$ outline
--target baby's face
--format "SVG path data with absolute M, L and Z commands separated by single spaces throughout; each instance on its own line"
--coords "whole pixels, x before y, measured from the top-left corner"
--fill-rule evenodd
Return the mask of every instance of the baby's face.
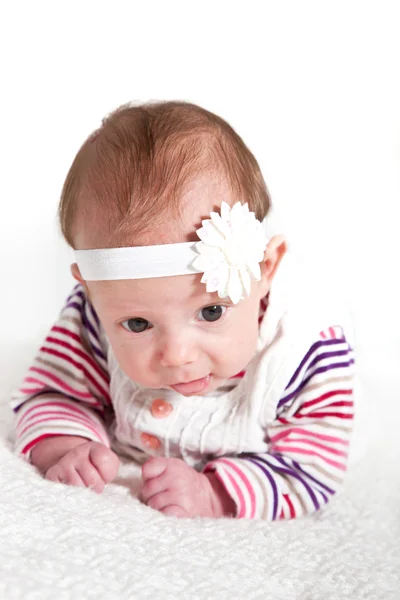
M 205 284 L 200 282 L 201 274 L 149 279 L 87 282 L 90 297 L 106 332 L 117 360 L 125 373 L 138 384 L 151 388 L 172 388 L 184 395 L 201 395 L 212 391 L 245 368 L 255 353 L 258 335 L 259 300 L 268 292 L 268 281 L 253 282 L 250 296 L 234 305 L 227 299 L 221 300 L 216 293 L 207 293 Z M 202 219 L 209 218 L 211 210 L 219 210 L 222 199 L 232 206 L 236 200 L 229 189 L 219 181 L 206 177 L 197 179 L 182 199 L 182 220 L 178 223 L 167 219 L 161 230 L 155 231 L 145 239 L 135 241 L 140 245 L 198 241 L 196 231 L 201 225 Z M 93 238 L 83 240 L 84 248 L 101 247 L 101 242 Z M 96 236 L 96 228 L 91 228 L 92 235 Z
M 228 300 L 221 300 L 216 293 L 207 293 L 200 274 L 153 279 L 89 282 L 91 299 L 107 334 L 117 360 L 125 373 L 134 381 L 143 386 L 151 388 L 172 388 L 184 395 L 203 395 L 215 389 L 246 367 L 257 349 L 259 303 L 265 289 L 261 282 L 254 282 L 250 296 L 234 305 Z

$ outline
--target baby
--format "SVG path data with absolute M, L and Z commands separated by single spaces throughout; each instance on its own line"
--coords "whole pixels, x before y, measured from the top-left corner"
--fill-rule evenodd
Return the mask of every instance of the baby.
M 258 164 L 242 140 L 223 119 L 197 106 L 182 102 L 163 102 L 121 107 L 109 115 L 79 150 L 64 184 L 59 212 L 63 235 L 76 254 L 71 270 L 77 283 L 11 403 L 16 415 L 16 451 L 38 468 L 48 480 L 92 488 L 99 493 L 116 477 L 121 453 L 142 464 L 141 500 L 155 510 L 178 517 L 217 517 L 230 516 L 274 520 L 306 515 L 323 507 L 340 486 L 346 469 L 353 414 L 353 351 L 346 338 L 345 319 L 329 288 L 324 289 L 317 274 L 301 272 L 287 253 L 283 236 L 266 237 L 270 198 Z

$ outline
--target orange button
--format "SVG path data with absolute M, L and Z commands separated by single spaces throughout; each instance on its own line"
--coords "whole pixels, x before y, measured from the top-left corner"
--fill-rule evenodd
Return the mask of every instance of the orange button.
M 160 440 L 156 437 L 146 433 L 142 433 L 140 437 L 143 444 L 146 447 L 153 450 L 157 450 L 160 446 L 161 444 Z
M 154 418 L 158 419 L 167 417 L 171 413 L 173 409 L 172 405 L 162 399 L 155 399 L 152 403 L 151 408 L 151 412 Z

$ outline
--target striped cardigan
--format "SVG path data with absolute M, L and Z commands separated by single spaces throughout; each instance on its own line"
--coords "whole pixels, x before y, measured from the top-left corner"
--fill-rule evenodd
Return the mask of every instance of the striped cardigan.
M 276 408 L 275 418 L 266 431 L 268 453 L 250 453 L 216 458 L 205 465 L 205 471 L 214 470 L 235 502 L 238 517 L 273 520 L 306 515 L 324 506 L 341 485 L 346 468 L 353 413 L 353 352 L 340 326 L 332 325 L 320 332 L 295 369 Z M 67 300 L 59 318 L 42 345 L 20 388 L 13 394 L 11 405 L 16 415 L 16 451 L 28 460 L 33 446 L 49 436 L 67 435 L 81 436 L 111 446 L 103 417 L 106 411 L 112 411 L 106 355 L 102 344 L 99 320 L 82 287 L 77 285 Z M 263 302 L 260 314 L 261 321 L 267 307 Z M 234 379 L 234 383 L 246 374 L 242 371 Z

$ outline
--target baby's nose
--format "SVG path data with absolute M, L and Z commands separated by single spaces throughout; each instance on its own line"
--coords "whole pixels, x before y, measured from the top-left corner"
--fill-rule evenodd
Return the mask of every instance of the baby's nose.
M 198 350 L 194 341 L 189 336 L 180 335 L 176 334 L 165 336 L 162 344 L 160 362 L 163 367 L 179 367 L 196 361 L 198 357 Z

